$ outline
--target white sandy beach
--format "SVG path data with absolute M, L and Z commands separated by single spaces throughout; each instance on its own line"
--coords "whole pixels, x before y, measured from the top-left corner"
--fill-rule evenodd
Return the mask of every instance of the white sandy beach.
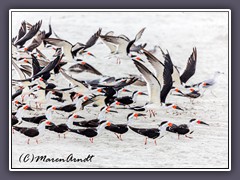
M 142 37 L 136 44 L 147 43 L 146 49 L 152 49 L 154 45 L 160 45 L 163 50 L 168 49 L 173 62 L 176 66 L 181 67 L 180 72 L 184 70 L 193 47 L 197 47 L 197 67 L 195 75 L 189 80 L 188 84 L 196 83 L 211 78 L 215 71 L 225 72 L 218 78 L 218 83 L 213 92 L 217 97 L 213 96 L 210 91 L 206 91 L 203 97 L 196 99 L 192 105 L 189 100 L 190 99 L 169 95 L 166 101 L 174 103 L 185 109 L 182 113 L 177 115 L 170 111 L 166 114 L 166 110 L 158 113 L 157 117 L 135 120 L 132 126 L 139 127 L 154 128 L 163 120 L 167 120 L 177 124 L 186 123 L 194 117 L 210 124 L 210 126 L 198 126 L 192 135 L 193 139 L 182 137 L 178 141 L 177 134 L 168 134 L 164 137 L 157 140 L 157 146 L 150 138 L 147 145 L 144 145 L 144 137 L 129 130 L 123 137 L 123 141 L 118 140 L 112 132 L 104 130 L 101 135 L 96 137 L 93 144 L 86 137 L 71 133 L 67 134 L 67 139 L 59 139 L 56 133 L 46 130 L 45 136 L 40 139 L 39 145 L 32 141 L 29 146 L 26 142 L 27 138 L 17 132 L 12 135 L 12 168 L 228 168 L 228 68 L 228 12 L 103 12 L 12 12 L 12 36 L 17 34 L 21 21 L 26 20 L 33 24 L 42 19 L 43 21 L 42 29 L 48 30 L 48 24 L 50 16 L 53 29 L 58 35 L 72 43 L 80 42 L 85 43 L 101 26 L 103 34 L 112 30 L 116 35 L 123 34 L 132 39 L 141 28 L 146 27 Z M 107 59 L 110 50 L 103 44 L 98 43 L 89 49 L 97 58 L 86 57 L 82 58 L 105 75 L 119 77 L 124 76 L 129 73 L 140 74 L 137 69 L 131 61 L 122 60 L 122 64 L 116 64 L 116 59 Z M 72 162 L 65 163 L 35 162 L 19 163 L 19 157 L 23 154 L 46 155 L 50 158 L 65 158 L 70 154 L 77 158 L 84 158 L 89 155 L 94 155 L 91 162 L 80 163 Z M 125 123 L 129 110 L 118 110 L 118 114 L 112 113 L 107 115 L 107 120 L 116 123 Z M 85 110 L 79 113 L 87 119 L 96 118 L 98 111 L 90 107 L 91 113 Z M 81 73 L 73 77 L 84 79 L 97 78 L 97 76 Z M 54 115 L 53 122 L 57 124 L 67 122 L 58 115 Z M 147 92 L 147 87 L 129 86 L 129 90 L 141 90 Z M 147 97 L 139 97 L 136 105 L 143 105 L 147 101 Z M 56 82 L 63 87 L 69 85 L 64 81 Z M 159 51 L 155 56 L 162 60 L 162 56 Z M 20 126 L 35 126 L 24 122 Z M 18 78 L 13 70 L 13 78 Z M 145 64 L 150 68 L 152 67 L 146 62 Z M 44 112 L 34 112 L 39 115 Z M 140 56 L 145 60 L 144 56 Z

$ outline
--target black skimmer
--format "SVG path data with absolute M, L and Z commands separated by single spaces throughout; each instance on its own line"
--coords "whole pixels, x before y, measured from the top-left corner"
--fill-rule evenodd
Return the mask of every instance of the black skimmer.
M 197 56 L 197 51 L 196 47 L 194 48 L 192 53 L 188 59 L 187 65 L 183 73 L 180 75 L 178 68 L 174 65 L 173 64 L 169 53 L 167 50 L 167 53 L 164 53 L 162 49 L 159 47 L 162 53 L 165 60 L 168 60 L 172 67 L 171 72 L 174 84 L 174 86 L 181 86 L 183 84 L 185 85 L 188 80 L 194 75 L 196 70 Z
M 126 133 L 128 131 L 128 127 L 134 118 L 136 119 L 141 116 L 145 116 L 143 117 L 147 116 L 145 114 L 137 113 L 130 113 L 129 115 L 128 113 L 127 119 L 127 123 L 125 124 L 115 124 L 111 123 L 111 125 L 104 128 L 112 132 L 114 132 L 114 133 L 117 137 L 118 139 L 122 141 L 122 134 Z
M 134 57 L 138 58 L 135 60 L 139 60 L 144 62 L 141 58 L 137 57 L 134 55 L 130 55 L 130 49 L 133 44 L 140 39 L 145 29 L 146 28 L 144 28 L 140 30 L 132 41 L 131 41 L 125 36 L 99 36 L 105 41 L 103 42 L 108 41 L 106 42 L 114 44 L 118 47 L 117 48 L 114 52 L 113 55 L 116 55 L 118 57 L 118 61 L 121 59 L 124 59 L 129 60 L 129 59 Z M 119 63 L 121 63 L 120 62 L 116 62 Z
M 70 69 L 67 69 L 71 72 L 79 73 L 83 72 L 87 72 L 101 76 L 102 76 L 102 73 L 100 72 L 88 63 L 84 61 L 80 61 L 82 62 L 75 64 L 68 68 Z
M 62 59 L 63 56 L 62 55 L 57 57 L 52 61 L 47 64 L 49 65 L 47 65 L 36 74 L 29 78 L 18 80 L 12 80 L 18 82 L 31 81 L 35 79 L 50 73 L 50 71 L 52 71 L 58 64 Z M 49 76 L 50 78 L 50 75 Z
M 19 46 L 22 47 L 25 43 L 25 42 L 29 40 L 36 35 L 40 28 L 42 24 L 42 23 L 41 19 L 40 21 L 35 24 L 36 25 L 31 26 L 31 27 L 27 33 L 27 23 L 24 21 L 22 22 L 21 27 L 18 34 L 18 37 L 17 37 L 15 42 L 14 43 L 15 46 Z
M 93 46 L 97 41 L 101 33 L 101 29 L 102 30 L 100 27 L 99 29 L 95 34 L 91 36 L 89 40 L 84 44 L 80 43 L 75 44 L 72 50 L 73 54 L 75 55 L 78 54 L 76 53 L 80 51 L 81 54 L 84 50 L 85 50 Z
M 173 94 L 176 96 L 187 97 L 191 99 L 189 100 L 193 103 L 192 99 L 195 99 L 201 96 L 200 92 L 192 88 L 190 88 L 190 93 L 184 93 L 177 88 L 175 88 L 175 91 L 180 94 Z
M 102 107 L 99 114 L 97 119 L 88 120 L 88 121 L 73 122 L 73 125 L 83 127 L 97 127 L 101 121 L 106 120 L 106 113 L 112 112 L 117 113 L 117 111 L 111 110 L 110 106 L 104 106 L 106 107 Z
M 147 95 L 146 93 L 139 91 L 134 91 L 132 95 L 133 96 L 125 96 L 116 98 L 115 101 L 117 101 L 121 103 L 121 104 L 125 106 L 125 105 L 129 105 L 128 106 L 133 103 L 136 103 L 137 99 L 137 96 L 140 95 Z
M 27 117 L 22 117 L 22 120 L 28 122 L 36 124 L 39 124 L 42 120 L 47 119 L 46 115 L 39 115 L 41 116 Z
M 130 126 L 128 127 L 132 130 L 137 133 L 146 137 L 145 140 L 145 146 L 147 143 L 147 139 L 149 138 L 154 139 L 155 146 L 156 144 L 157 146 L 156 139 L 156 138 L 160 137 L 161 139 L 166 133 L 166 129 L 167 127 L 171 127 L 172 125 L 172 123 L 167 121 L 163 121 L 159 126 L 159 128 L 137 128 Z
M 15 115 L 18 120 L 21 121 L 22 121 L 22 117 L 26 116 L 27 115 L 28 115 L 27 111 L 34 111 L 31 107 L 27 105 L 24 105 L 20 107 L 19 108 L 17 111 L 16 115 Z
M 42 120 L 42 122 L 40 122 L 40 124 L 36 127 L 29 128 L 25 127 L 23 127 L 13 126 L 13 129 L 20 132 L 22 134 L 28 137 L 27 144 L 31 143 L 30 142 L 30 138 L 31 138 L 35 139 L 37 144 L 39 143 L 38 140 L 39 137 L 43 135 L 44 135 L 46 125 L 47 126 L 51 126 L 54 124 L 50 121 Z
M 74 133 L 88 137 L 91 143 L 93 143 L 93 138 L 98 135 L 99 135 L 99 134 L 103 128 L 107 127 L 105 126 L 109 126 L 112 124 L 108 121 L 101 121 L 98 126 L 97 128 L 93 128 L 81 129 L 73 129 L 69 128 L 69 131 Z
M 188 124 L 181 124 L 176 126 L 175 124 L 174 128 L 173 126 L 171 130 L 169 130 L 170 132 L 177 133 L 178 135 L 178 140 L 180 136 L 181 135 L 185 135 L 185 137 L 192 139 L 193 137 L 188 136 L 188 134 L 192 134 L 194 131 L 194 129 L 195 125 L 199 125 L 200 124 L 209 126 L 210 125 L 200 120 L 195 119 L 191 119 Z
M 65 140 L 66 136 L 67 131 L 68 133 L 68 127 L 66 123 L 59 124 L 57 125 L 53 123 L 52 124 L 52 125 L 48 127 L 45 128 L 51 131 L 55 131 L 54 132 L 58 133 L 58 137 L 60 138 L 60 134 L 63 134 Z

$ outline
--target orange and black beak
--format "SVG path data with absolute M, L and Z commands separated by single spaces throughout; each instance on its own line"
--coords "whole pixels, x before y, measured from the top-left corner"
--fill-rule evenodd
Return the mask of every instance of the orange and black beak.
M 91 56 L 95 58 L 96 58 L 91 52 L 87 52 L 87 55 Z
M 31 107 L 26 105 L 24 108 L 24 110 L 34 111 Z
M 146 95 L 147 96 L 149 94 L 142 92 L 138 92 L 138 95 Z
M 127 89 L 123 88 L 122 91 L 123 92 L 133 92 Z
M 138 113 L 138 117 L 142 116 L 145 117 L 148 115 L 142 113 Z
M 197 123 L 200 124 L 206 125 L 208 126 L 210 125 L 200 120 L 198 120 Z
M 77 118 L 85 119 L 85 118 L 79 115 L 74 115 L 75 120 Z
M 174 108 L 172 109 L 176 109 L 178 110 L 185 111 L 183 109 L 176 105 L 171 106 Z

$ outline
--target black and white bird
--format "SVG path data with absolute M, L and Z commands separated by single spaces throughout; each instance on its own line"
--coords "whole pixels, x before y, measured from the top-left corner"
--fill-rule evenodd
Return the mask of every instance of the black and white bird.
M 42 122 L 40 122 L 40 124 L 36 127 L 27 128 L 29 127 L 23 127 L 13 126 L 13 129 L 28 137 L 27 144 L 31 143 L 30 142 L 30 139 L 35 139 L 37 144 L 39 143 L 38 138 L 39 140 L 39 137 L 43 136 L 45 132 L 45 127 L 47 126 L 51 126 L 53 125 L 51 121 L 46 120 L 42 120 Z
M 167 121 L 163 121 L 159 126 L 159 128 L 137 128 L 130 126 L 129 127 L 130 129 L 139 134 L 145 136 L 145 146 L 147 143 L 147 139 L 149 138 L 154 139 L 155 146 L 156 144 L 157 146 L 156 139 L 157 137 L 161 138 L 165 135 L 167 131 L 166 132 L 167 127 L 171 127 L 172 125 L 172 123 Z
M 188 138 L 192 139 L 194 137 L 188 136 L 193 133 L 196 125 L 205 125 L 209 126 L 210 125 L 200 120 L 195 119 L 191 119 L 188 124 L 182 124 L 173 126 L 169 131 L 175 133 L 179 134 L 178 135 L 178 140 L 180 137 L 180 135 L 183 135 Z
M 142 28 L 137 34 L 133 40 L 129 40 L 127 37 L 122 35 L 118 36 L 108 36 L 110 35 L 104 36 L 100 36 L 103 41 L 106 42 L 114 44 L 118 48 L 111 54 L 117 57 L 117 63 L 120 63 L 120 59 L 129 60 L 134 57 L 138 58 L 136 59 L 142 61 L 144 61 L 140 58 L 130 54 L 130 49 L 133 44 L 140 39 L 145 29 L 146 28 Z M 113 49 L 114 48 L 111 48 L 111 52 Z

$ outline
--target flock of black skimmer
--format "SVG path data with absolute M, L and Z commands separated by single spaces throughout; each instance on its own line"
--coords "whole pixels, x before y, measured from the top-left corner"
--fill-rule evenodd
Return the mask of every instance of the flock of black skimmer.
M 170 54 L 166 49 L 165 53 L 159 46 L 155 46 L 153 50 L 146 50 L 147 44 L 135 44 L 143 35 L 146 28 L 142 28 L 135 36 L 129 39 L 126 35 L 115 35 L 113 31 L 102 34 L 102 29 L 100 28 L 94 33 L 86 43 L 79 43 L 73 44 L 66 40 L 59 37 L 53 30 L 50 23 L 47 31 L 41 29 L 42 22 L 41 20 L 35 24 L 31 24 L 25 21 L 22 22 L 17 35 L 12 38 L 12 68 L 16 76 L 12 80 L 12 120 L 11 122 L 13 137 L 20 133 L 26 136 L 28 145 L 31 139 L 34 139 L 37 143 L 40 136 L 49 131 L 55 132 L 59 137 L 63 135 L 65 139 L 66 133 L 73 133 L 78 135 L 87 137 L 93 144 L 93 138 L 97 136 L 103 129 L 114 133 L 119 140 L 123 140 L 121 136 L 130 130 L 145 137 L 145 145 L 148 138 L 153 139 L 155 143 L 157 138 L 161 138 L 167 134 L 171 133 L 175 133 L 179 138 L 181 135 L 187 138 L 192 138 L 191 135 L 197 125 L 210 125 L 203 121 L 193 117 L 191 120 L 187 119 L 185 124 L 175 124 L 170 121 L 165 121 L 157 120 L 156 128 L 137 127 L 133 125 L 136 118 L 144 118 L 145 123 L 148 123 L 148 118 L 159 118 L 156 116 L 159 111 L 166 112 L 169 110 L 176 112 L 184 111 L 184 107 L 178 105 L 167 101 L 167 96 L 180 96 L 184 98 L 189 98 L 192 105 L 194 99 L 202 97 L 206 89 L 212 88 L 216 83 L 217 77 L 222 73 L 217 71 L 212 79 L 202 81 L 195 84 L 187 84 L 188 80 L 195 74 L 197 59 L 197 48 L 194 47 L 187 61 L 186 67 L 181 75 L 178 69 L 171 60 Z M 119 78 L 108 76 L 102 73 L 92 65 L 82 59 L 87 56 L 98 59 L 94 54 L 88 51 L 90 47 L 99 45 L 98 41 L 107 46 L 110 50 L 109 58 L 117 59 L 117 64 L 124 63 L 124 61 L 132 62 L 138 74 L 123 75 Z M 109 113 L 120 113 L 127 110 L 127 116 L 122 118 L 122 123 L 118 124 L 105 115 Z M 73 76 L 84 72 L 93 74 L 98 78 L 89 80 L 86 76 L 79 79 Z M 138 104 L 137 99 L 139 96 L 148 97 L 147 102 L 143 105 Z M 65 123 L 57 124 L 57 116 L 67 120 Z M 160 59 L 154 56 L 157 50 L 163 55 Z M 87 114 L 94 117 L 88 120 L 83 116 Z M 144 88 L 146 85 L 146 91 L 144 92 L 138 90 L 140 86 Z M 50 55 L 44 54 L 43 50 L 48 50 Z M 68 86 L 61 86 L 68 81 Z M 98 116 L 91 112 L 99 112 Z M 129 90 L 131 86 L 134 91 Z M 122 95 L 126 93 L 130 96 Z M 28 126 L 24 125 L 28 122 Z

